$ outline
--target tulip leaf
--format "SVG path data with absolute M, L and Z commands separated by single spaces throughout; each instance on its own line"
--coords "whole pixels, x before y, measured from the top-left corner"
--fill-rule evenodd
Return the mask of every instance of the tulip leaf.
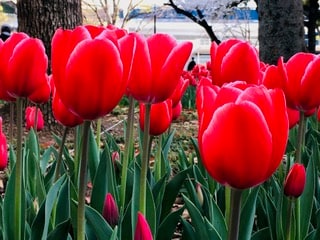
M 165 192 L 163 197 L 162 208 L 161 216 L 160 221 L 161 221 L 170 213 L 173 203 L 174 203 L 183 183 L 188 175 L 188 174 L 192 173 L 192 168 L 189 168 L 182 171 L 177 174 L 170 180 L 166 186 Z
M 172 143 L 175 132 L 175 130 L 174 130 L 170 132 L 168 136 L 167 135 L 165 139 L 164 140 L 162 150 L 163 154 L 165 159 L 167 159 L 169 150 L 170 150 L 170 147 Z M 164 138 L 163 134 L 162 136 L 159 136 L 163 138 Z
M 304 191 L 300 198 L 296 200 L 301 202 L 296 204 L 300 204 L 300 220 L 301 226 L 300 224 L 301 232 L 300 239 L 304 239 L 306 236 L 308 232 L 308 230 L 310 226 L 310 222 L 313 205 L 313 200 L 315 188 L 315 182 L 316 176 L 315 172 L 314 159 L 315 158 L 311 157 L 306 171 L 306 182 Z M 314 149 L 314 151 L 316 151 L 317 152 L 318 151 Z M 315 154 L 315 152 L 312 153 Z
M 96 210 L 91 207 L 86 205 L 85 207 L 86 227 L 87 228 L 88 228 L 94 233 L 98 240 L 100 240 L 111 239 L 112 233 L 113 235 L 113 230 L 104 219 L 101 214 L 99 214 Z
M 47 238 L 47 234 L 49 230 L 49 225 L 51 222 L 51 214 L 56 202 L 56 199 L 61 186 L 65 180 L 65 176 L 61 177 L 57 181 L 50 189 L 45 200 L 40 207 L 40 209 L 31 227 L 31 239 L 39 240 L 40 239 L 45 239 Z
M 254 187 L 250 192 L 248 196 L 243 205 L 241 212 L 241 217 L 239 229 L 239 240 L 245 240 L 250 239 L 252 232 L 254 220 L 256 207 L 256 202 L 259 190 L 259 187 Z
M 183 228 L 182 239 L 187 240 L 199 240 L 199 238 L 197 237 L 193 227 L 192 227 L 190 223 L 183 218 L 181 216 L 181 220 L 182 228 Z
M 276 229 L 277 229 L 277 225 L 279 225 L 278 227 L 282 227 L 282 223 L 277 222 L 282 220 L 277 218 L 276 219 L 277 212 L 277 208 L 275 207 L 274 203 L 270 197 L 269 194 L 265 193 L 264 192 L 263 197 L 265 205 L 266 215 L 269 227 L 269 230 L 271 235 L 270 239 L 277 239 L 277 233 Z M 281 210 L 279 209 L 278 209 L 279 212 Z
M 204 218 L 199 210 L 189 198 L 184 195 L 183 196 L 183 200 L 184 198 L 186 208 L 188 211 L 192 220 L 192 225 L 194 228 L 195 234 L 196 232 L 197 239 L 210 239 L 208 234 L 207 229 Z
M 71 179 L 67 178 L 62 185 L 58 195 L 56 207 L 55 220 L 55 226 L 59 225 L 58 224 L 66 222 L 67 220 L 71 218 L 70 207 L 71 200 L 70 193 L 70 180 Z
M 166 217 L 161 223 L 159 227 L 157 237 L 156 239 L 159 240 L 165 240 L 172 239 L 173 234 L 176 229 L 176 227 L 184 210 L 184 207 L 182 207 L 176 211 L 174 211 L 167 215 Z
M 99 149 L 98 149 L 96 141 L 92 128 L 91 127 L 89 131 L 88 144 L 88 164 L 91 181 L 93 181 L 94 177 L 96 176 L 96 172 L 99 164 L 100 159 L 99 158 Z
M 47 240 L 67 239 L 69 233 L 69 229 L 71 225 L 70 220 L 71 219 L 69 219 L 65 221 L 60 223 L 55 227 L 53 231 L 51 231 L 47 238 Z
M 26 175 L 26 186 L 34 199 L 35 199 L 41 204 L 44 199 L 46 194 L 45 192 L 44 181 L 43 177 L 41 173 L 40 164 L 40 152 L 38 143 L 37 136 L 32 127 L 29 132 L 28 139 L 26 143 L 26 147 L 25 149 L 27 158 L 25 162 L 26 164 L 25 168 L 26 172 L 25 177 Z
M 115 178 L 114 167 L 110 154 L 109 148 L 107 144 L 106 144 L 105 148 L 102 153 L 101 159 L 99 163 L 99 167 L 97 169 L 96 174 L 93 181 L 93 185 L 91 199 L 91 206 L 99 212 L 102 213 L 105 197 L 108 192 L 112 194 L 115 199 L 117 199 L 117 197 L 115 188 Z
M 16 196 L 15 195 L 15 190 L 16 170 L 15 165 L 12 170 L 12 172 L 8 181 L 6 191 L 4 198 L 3 207 L 3 233 L 4 239 L 15 239 L 15 237 L 17 233 L 17 226 L 15 226 L 14 214 L 14 209 L 16 208 L 15 201 Z M 24 230 L 26 213 L 25 210 L 26 200 L 24 184 L 21 184 L 21 200 L 20 198 L 21 206 L 20 218 L 21 220 L 21 234 L 24 234 Z M 23 183 L 23 178 L 22 181 Z
M 256 232 L 252 235 L 251 240 L 268 240 L 272 239 L 270 237 L 270 231 L 268 227 L 261 229 Z

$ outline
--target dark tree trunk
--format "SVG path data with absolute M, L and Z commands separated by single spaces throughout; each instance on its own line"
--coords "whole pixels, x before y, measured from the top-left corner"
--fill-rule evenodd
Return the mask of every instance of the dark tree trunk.
M 283 56 L 286 62 L 293 54 L 301 51 L 305 51 L 304 34 L 303 11 L 302 0 L 269 0 L 267 1 L 263 0 L 258 2 L 259 26 L 259 47 L 260 59 L 265 62 L 271 64 L 276 64 L 279 57 Z
M 18 31 L 26 32 L 29 36 L 36 37 L 42 40 L 45 46 L 49 58 L 50 60 L 50 49 L 51 39 L 56 29 L 60 27 L 67 29 L 71 29 L 78 25 L 82 25 L 82 19 L 81 0 L 17 0 L 18 18 Z
M 51 50 L 51 40 L 54 33 L 57 28 L 61 27 L 65 29 L 71 29 L 82 24 L 82 17 L 81 0 L 17 0 L 18 26 L 18 31 L 27 33 L 29 36 L 38 38 L 43 41 L 49 61 L 48 73 L 51 72 L 50 66 Z M 47 125 L 51 128 L 54 122 L 51 109 L 51 104 L 49 103 L 41 106 Z
M 310 0 L 306 10 L 308 18 L 307 22 L 305 24 L 308 30 L 308 51 L 312 53 L 315 53 L 316 51 L 316 32 L 319 8 L 318 0 Z

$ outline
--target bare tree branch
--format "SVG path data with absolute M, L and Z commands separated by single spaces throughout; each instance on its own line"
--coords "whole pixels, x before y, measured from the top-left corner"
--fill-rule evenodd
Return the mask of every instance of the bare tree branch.
M 174 0 L 169 0 L 169 3 L 165 3 L 163 4 L 172 7 L 178 14 L 182 14 L 194 22 L 198 24 L 203 27 L 209 36 L 212 42 L 214 41 L 215 42 L 219 45 L 221 41 L 219 40 L 213 31 L 212 26 L 208 24 L 208 23 L 204 17 L 204 16 L 201 10 L 200 9 L 196 9 L 196 10 L 198 17 L 197 17 L 190 12 L 178 7 L 173 1 Z

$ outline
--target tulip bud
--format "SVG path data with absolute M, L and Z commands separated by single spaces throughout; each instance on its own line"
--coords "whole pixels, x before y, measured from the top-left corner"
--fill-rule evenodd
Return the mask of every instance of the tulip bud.
M 6 136 L 3 134 L 2 129 L 2 119 L 0 116 L 0 170 L 4 170 L 6 168 L 8 161 L 8 156 L 7 147 Z
M 196 187 L 196 191 L 198 199 L 198 200 L 201 206 L 203 205 L 204 200 L 203 193 L 201 188 L 201 184 L 197 183 Z
M 288 174 L 284 183 L 284 194 L 289 197 L 291 197 L 298 198 L 303 192 L 305 185 L 306 180 L 306 176 L 305 167 L 301 164 L 295 163 L 291 168 Z
M 43 129 L 44 127 L 44 122 L 43 115 L 40 109 L 36 107 L 27 107 L 25 112 L 26 126 L 27 130 L 30 130 L 30 128 L 34 128 L 36 123 L 37 132 Z
M 109 225 L 113 227 L 117 225 L 119 220 L 119 213 L 117 205 L 112 195 L 113 194 L 107 193 L 107 195 L 106 195 L 102 214 L 104 218 L 109 224 Z
M 138 212 L 138 217 L 135 231 L 134 240 L 153 240 L 152 234 L 149 226 L 148 223 L 142 213 Z

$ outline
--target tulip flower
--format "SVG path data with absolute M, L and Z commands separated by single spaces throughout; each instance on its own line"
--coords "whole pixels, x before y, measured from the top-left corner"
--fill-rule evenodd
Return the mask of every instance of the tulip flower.
M 54 90 L 52 102 L 52 110 L 54 118 L 61 124 L 67 127 L 74 127 L 83 123 L 83 119 L 74 114 L 66 108 L 64 104 L 61 100 L 57 92 Z
M 284 185 L 284 194 L 289 197 L 292 197 L 297 198 L 303 193 L 306 181 L 306 175 L 305 168 L 303 164 L 295 163 L 291 168 L 285 180 Z
M 50 96 L 50 87 L 48 81 L 48 77 L 46 73 L 48 64 L 48 60 L 45 51 L 44 45 L 39 39 L 31 38 L 27 35 L 23 33 L 13 33 L 2 46 L 0 53 L 0 61 L 2 76 L 1 80 L 3 84 L 3 88 L 6 93 L 1 92 L 0 97 L 5 100 L 13 100 L 19 97 L 26 98 L 36 103 L 42 103 L 47 101 Z
M 151 231 L 148 223 L 143 215 L 139 212 L 138 213 L 137 222 L 135 230 L 134 239 L 135 240 L 153 240 L 152 232 Z
M 285 71 L 285 76 L 284 83 L 279 82 L 280 86 L 284 91 L 286 98 L 288 107 L 301 111 L 305 112 L 314 109 L 320 105 L 320 87 L 318 83 L 318 79 L 320 75 L 320 57 L 317 55 L 309 53 L 297 53 L 289 59 L 287 63 L 285 64 L 282 63 L 283 59 L 281 57 L 278 64 L 278 66 L 285 68 L 281 71 Z
M 134 34 L 136 41 L 136 46 L 135 55 L 132 68 L 131 77 L 128 83 L 127 94 L 133 96 L 137 101 L 152 103 L 158 103 L 164 101 L 172 95 L 179 81 L 186 62 L 191 54 L 192 46 L 192 42 L 185 42 L 179 43 L 172 37 L 170 35 L 158 33 L 146 38 L 139 34 Z
M 177 120 L 181 114 L 182 110 L 182 104 L 180 100 L 179 102 L 176 106 L 172 108 L 172 121 Z
M 0 116 L 0 169 L 1 171 L 5 169 L 7 167 L 8 161 L 7 143 L 5 134 L 2 131 L 2 119 Z
M 150 127 L 150 129 L 149 134 L 155 136 L 159 135 L 165 132 L 169 127 L 171 123 L 172 119 L 172 101 L 173 100 L 169 99 L 165 101 L 151 105 Z M 142 103 L 140 103 L 140 117 L 139 119 L 140 127 L 143 131 L 144 129 L 144 125 L 145 105 Z
M 197 103 L 200 121 L 199 132 L 199 147 L 204 165 L 211 176 L 222 184 L 230 186 L 237 189 L 243 189 L 255 186 L 262 183 L 270 177 L 280 164 L 285 151 L 288 135 L 288 120 L 284 95 L 281 89 L 268 90 L 264 86 L 248 85 L 237 82 L 235 83 L 227 84 L 217 90 L 205 84 L 200 88 L 197 94 Z
M 179 81 L 173 93 L 170 97 L 170 98 L 172 101 L 172 106 L 173 108 L 177 106 L 179 103 L 188 86 L 189 86 L 189 80 L 184 78 L 181 76 Z
M 103 208 L 102 215 L 104 218 L 109 224 L 109 225 L 113 227 L 117 225 L 119 220 L 119 214 L 118 207 L 111 193 L 107 193 L 105 199 Z
M 61 100 L 69 110 L 79 117 L 85 120 L 93 120 L 103 116 L 112 110 L 119 102 L 125 91 L 127 81 L 129 68 L 133 53 L 133 46 L 134 42 L 133 37 L 128 35 L 119 40 L 106 29 L 104 30 L 98 29 L 94 36 L 90 34 L 94 31 L 89 31 L 85 26 L 80 26 L 72 31 L 59 29 L 55 32 L 52 42 L 52 76 L 58 93 Z
M 26 129 L 29 130 L 32 128 L 35 128 L 36 125 L 36 130 L 39 131 L 43 129 L 44 127 L 44 122 L 43 115 L 40 109 L 36 107 L 29 107 L 31 106 L 27 107 L 25 111 Z
M 230 39 L 225 41 L 218 45 L 214 41 L 212 44 L 210 49 L 211 63 L 211 69 L 212 83 L 216 85 L 221 86 L 225 83 L 237 81 L 244 81 L 250 83 L 258 84 L 259 78 L 260 64 L 257 52 L 257 50 L 247 42 L 237 39 Z

